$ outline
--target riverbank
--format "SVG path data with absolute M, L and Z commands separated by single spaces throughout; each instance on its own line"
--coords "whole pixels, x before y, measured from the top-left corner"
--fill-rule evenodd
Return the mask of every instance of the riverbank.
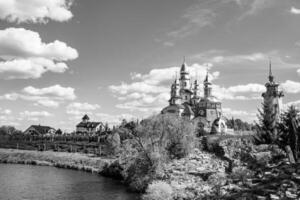
M 111 164 L 116 159 L 108 158 L 94 157 L 93 154 L 69 153 L 64 152 L 42 151 L 21 150 L 11 149 L 0 149 L 0 163 L 23 164 L 37 165 L 52 166 L 60 168 L 80 170 L 83 171 L 95 173 L 101 173 L 104 167 Z

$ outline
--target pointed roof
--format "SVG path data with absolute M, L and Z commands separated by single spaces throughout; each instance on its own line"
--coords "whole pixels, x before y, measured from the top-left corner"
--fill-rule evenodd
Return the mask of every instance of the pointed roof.
M 183 73 L 187 73 L 187 66 L 185 60 L 185 55 L 183 58 L 183 64 L 182 64 L 180 72 Z
M 85 114 L 82 119 L 83 120 L 89 120 L 90 119 L 87 114 Z
M 274 77 L 272 73 L 272 68 L 271 61 L 269 58 L 269 74 L 268 79 L 269 77 L 269 82 L 273 82 L 274 81 Z
M 208 79 L 209 79 L 208 73 L 208 69 L 207 68 L 206 78 L 205 76 L 204 84 L 209 85 L 211 84 Z

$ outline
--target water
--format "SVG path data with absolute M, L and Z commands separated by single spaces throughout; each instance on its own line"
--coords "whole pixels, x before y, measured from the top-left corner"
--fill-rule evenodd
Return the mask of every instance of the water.
M 129 193 L 125 190 L 127 189 L 117 181 L 99 176 L 95 174 L 72 170 L 60 169 L 54 167 L 22 165 L 4 164 L 0 164 L 0 200 L 139 200 L 138 194 Z

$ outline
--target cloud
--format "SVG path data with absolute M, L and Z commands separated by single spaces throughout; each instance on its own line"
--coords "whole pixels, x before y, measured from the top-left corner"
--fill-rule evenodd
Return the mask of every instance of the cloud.
M 80 116 L 86 114 L 90 114 L 92 110 L 93 112 L 101 107 L 97 104 L 91 104 L 87 103 L 73 102 L 68 105 L 66 109 L 67 114 Z
M 238 93 L 238 92 L 242 93 L 246 93 L 253 92 L 260 93 L 265 92 L 266 89 L 264 85 L 254 83 L 250 83 L 246 85 L 240 85 L 232 86 L 227 89 L 229 92 Z
M 202 8 L 202 6 L 198 5 L 194 5 L 186 9 L 184 13 L 181 17 L 181 25 L 176 29 L 166 34 L 169 36 L 175 38 L 183 38 L 197 33 L 203 28 L 212 25 L 212 23 L 216 15 L 213 10 L 209 9 Z
M 286 93 L 291 93 L 293 94 L 300 93 L 300 82 L 296 82 L 289 80 L 287 80 L 287 81 L 281 84 L 281 86 Z
M 251 123 L 256 120 L 257 120 L 257 113 L 254 111 L 248 112 L 250 111 L 240 110 L 236 110 L 229 108 L 224 108 L 222 109 L 224 116 L 226 116 L 228 118 L 233 118 L 231 117 L 242 119 L 246 121 Z
M 300 9 L 293 7 L 292 8 L 291 6 L 290 13 L 295 14 L 300 14 Z
M 27 1 L 21 0 L 0 0 L 0 19 L 9 21 L 10 22 L 15 22 L 20 23 L 25 22 L 30 23 L 28 22 L 35 23 L 45 23 L 49 20 L 52 20 L 60 22 L 66 21 L 70 20 L 73 16 L 70 10 L 73 1 L 67 0 L 25 0 Z
M 136 73 L 131 74 L 132 83 L 122 83 L 119 85 L 113 85 L 109 86 L 110 91 L 122 102 L 116 105 L 117 108 L 126 109 L 133 111 L 148 112 L 151 114 L 158 111 L 168 104 L 168 100 L 170 97 L 170 87 L 172 82 L 175 78 L 175 72 L 179 72 L 180 68 L 178 67 L 167 67 L 165 68 L 153 69 L 148 73 L 144 74 Z M 196 74 L 198 80 L 204 80 L 206 73 L 207 66 L 196 63 L 187 67 L 190 73 L 192 81 L 196 79 Z M 219 74 L 218 72 L 209 73 L 210 81 L 218 78 Z
M 42 118 L 53 116 L 54 115 L 46 111 L 26 111 L 28 110 L 25 111 L 20 113 L 20 119 L 22 120 L 26 119 L 24 120 L 33 121 L 39 121 L 41 117 Z
M 63 87 L 59 85 L 54 85 L 49 87 L 43 88 L 37 88 L 30 86 L 24 88 L 23 91 L 26 94 L 33 96 L 45 96 L 59 98 L 66 100 L 74 100 L 76 97 L 74 91 L 76 89 L 69 87 Z
M 6 79 L 18 79 L 39 78 L 48 71 L 56 73 L 62 73 L 66 71 L 68 67 L 65 63 L 65 61 L 76 59 L 78 57 L 78 53 L 76 49 L 70 47 L 65 43 L 57 40 L 51 43 L 43 43 L 38 33 L 33 31 L 27 30 L 23 28 L 8 28 L 0 31 L 0 57 L 3 61 L 0 62 L 0 72 L 2 77 Z
M 272 62 L 272 66 L 276 66 L 274 67 L 284 69 L 290 68 L 294 68 L 298 69 L 299 68 L 299 64 L 292 63 L 288 62 L 287 61 L 285 56 L 284 55 L 283 57 L 281 52 L 277 50 L 273 50 L 268 52 L 256 52 L 245 54 L 233 54 L 232 52 L 228 52 L 223 50 L 211 50 L 203 52 L 202 52 L 191 56 L 191 59 L 197 60 L 200 62 L 205 62 L 210 63 L 215 66 L 215 65 L 220 66 L 229 66 L 227 67 L 237 66 L 241 67 L 242 66 L 248 67 L 257 68 L 261 69 L 261 66 L 264 65 L 267 69 L 269 60 L 270 58 Z
M 126 119 L 127 121 L 136 120 L 137 118 L 137 117 L 130 114 L 118 114 L 116 115 L 104 113 L 96 113 L 95 116 L 100 119 L 98 120 L 104 123 L 109 123 L 109 125 L 116 125 L 120 124 L 123 119 Z
M 9 109 L 4 109 L 0 108 L 0 114 L 3 115 L 9 115 L 13 112 Z
M 70 87 L 65 87 L 58 85 L 48 86 L 50 87 L 40 88 L 36 88 L 32 86 L 25 87 L 20 93 L 8 93 L 1 96 L 0 95 L 0 99 L 5 100 L 9 100 L 14 101 L 19 99 L 28 101 L 32 101 L 35 102 L 34 105 L 38 105 L 42 106 L 55 108 L 59 106 L 60 103 L 67 101 L 76 99 L 75 90 L 74 88 Z
M 300 69 L 298 69 L 297 72 L 300 77 Z

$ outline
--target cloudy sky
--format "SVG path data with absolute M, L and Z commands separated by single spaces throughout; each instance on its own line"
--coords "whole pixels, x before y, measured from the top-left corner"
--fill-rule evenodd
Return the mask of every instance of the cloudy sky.
M 234 116 L 252 122 L 261 103 L 261 93 L 265 90 L 264 85 L 267 81 L 268 65 L 268 57 L 272 60 L 273 72 L 285 93 L 284 102 L 287 105 L 294 103 L 300 105 L 300 0 L 140 0 L 0 0 L 0 125 L 8 124 L 24 129 L 31 124 L 39 124 L 48 125 L 65 130 L 73 130 L 76 124 L 83 114 L 88 113 L 92 120 L 116 123 L 122 118 L 141 118 L 159 112 L 168 102 L 170 85 L 185 55 L 193 79 L 197 78 L 201 83 L 208 65 L 210 77 L 214 85 L 213 94 L 222 100 L 224 113 L 229 117 Z

